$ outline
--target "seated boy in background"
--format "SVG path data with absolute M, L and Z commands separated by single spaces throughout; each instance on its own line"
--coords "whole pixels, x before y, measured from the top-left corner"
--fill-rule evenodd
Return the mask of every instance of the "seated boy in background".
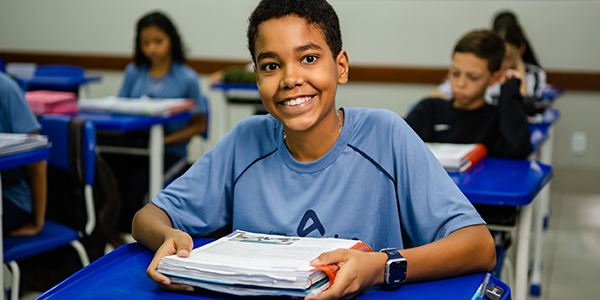
M 486 145 L 489 156 L 519 159 L 527 158 L 532 151 L 527 118 L 521 105 L 522 99 L 520 92 L 521 76 L 519 72 L 511 69 L 501 72 L 501 65 L 506 52 L 504 41 L 497 33 L 487 30 L 469 32 L 459 40 L 454 49 L 452 63 L 449 74 L 454 96 L 450 101 L 439 98 L 427 98 L 418 103 L 406 118 L 407 122 L 425 142 L 454 143 L 480 143 Z M 485 100 L 486 88 L 497 82 L 501 83 L 501 91 L 497 107 L 490 105 Z
M 135 215 L 132 232 L 135 239 L 156 253 L 147 271 L 149 277 L 164 288 L 191 291 L 194 287 L 171 283 L 168 277 L 154 271 L 164 256 L 176 254 L 186 258 L 193 246 L 191 235 L 205 235 L 229 224 L 235 229 L 292 236 L 358 238 L 376 249 L 389 248 L 388 252 L 362 252 L 355 250 L 339 250 L 323 254 L 311 262 L 314 266 L 336 263 L 340 268 L 333 286 L 313 299 L 350 298 L 377 285 L 393 288 L 398 286 L 384 281 L 387 258 L 402 255 L 407 261 L 406 277 L 397 280 L 410 282 L 428 280 L 490 270 L 495 264 L 494 242 L 482 219 L 420 139 L 397 114 L 386 110 L 363 108 L 335 108 L 337 85 L 348 81 L 348 54 L 343 50 L 339 21 L 333 8 L 325 0 L 262 0 L 249 18 L 248 45 L 254 63 L 259 95 L 269 115 L 253 116 L 240 122 L 184 174 L 162 191 Z
M 19 167 L 1 171 L 2 185 L 2 217 L 3 235 L 8 236 L 27 236 L 34 235 L 40 232 L 44 226 L 46 209 L 47 173 L 46 175 L 47 161 L 38 162 Z M 15 81 L 0 70 L 0 133 L 38 134 L 41 127 L 36 118 L 27 105 L 23 92 Z

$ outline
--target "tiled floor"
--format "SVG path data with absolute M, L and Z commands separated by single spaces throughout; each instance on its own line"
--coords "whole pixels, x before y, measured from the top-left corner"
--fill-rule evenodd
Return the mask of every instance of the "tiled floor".
M 544 267 L 541 297 L 530 297 L 530 299 L 553 300 L 573 299 L 584 300 L 596 300 L 600 298 L 600 194 L 588 194 L 553 191 L 551 199 L 551 214 L 549 226 L 544 235 Z M 20 298 L 29 300 L 34 298 L 40 293 L 36 292 L 30 292 Z

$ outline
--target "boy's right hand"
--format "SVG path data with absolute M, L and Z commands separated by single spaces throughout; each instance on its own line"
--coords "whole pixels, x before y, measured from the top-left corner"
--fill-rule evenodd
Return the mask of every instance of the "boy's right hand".
M 188 257 L 193 247 L 193 241 L 190 235 L 180 230 L 175 230 L 168 235 L 167 235 L 164 242 L 157 251 L 146 272 L 147 276 L 160 285 L 162 289 L 177 291 L 193 291 L 194 289 L 192 286 L 180 284 L 172 284 L 168 277 L 160 273 L 156 272 L 159 262 L 163 257 L 176 254 L 180 257 Z

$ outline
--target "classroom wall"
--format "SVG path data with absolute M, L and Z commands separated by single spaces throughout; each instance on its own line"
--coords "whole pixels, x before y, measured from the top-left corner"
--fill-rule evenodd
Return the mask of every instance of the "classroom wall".
M 351 65 L 439 67 L 447 67 L 453 43 L 464 33 L 472 29 L 490 26 L 492 14 L 508 7 L 517 13 L 542 65 L 549 70 L 600 72 L 600 1 L 396 1 L 330 0 L 340 16 L 345 48 L 349 53 Z M 160 1 L 156 0 L 102 1 L 56 0 L 39 1 L 27 0 L 1 0 L 0 5 L 0 50 L 34 52 L 88 54 L 127 56 L 132 53 L 135 21 L 145 12 L 157 8 L 167 11 L 174 19 L 187 44 L 189 57 L 207 59 L 248 60 L 245 35 L 247 17 L 258 1 L 254 0 L 186 0 Z M 562 114 L 555 133 L 554 164 L 556 172 L 553 186 L 565 189 L 589 189 L 600 192 L 600 186 L 595 178 L 600 178 L 600 118 L 600 93 L 568 91 L 556 103 Z M 339 88 L 338 104 L 346 106 L 367 106 L 388 108 L 404 116 L 408 107 L 434 86 L 423 85 L 352 83 Z M 92 98 L 116 94 L 123 73 L 92 70 L 104 74 L 102 83 L 89 87 Z M 572 134 L 577 131 L 587 132 L 587 152 L 580 156 L 572 155 L 570 148 Z M 206 86 L 206 76 L 202 76 L 203 89 L 210 95 L 213 116 L 220 116 L 224 105 L 219 94 Z M 202 147 L 211 146 L 229 125 L 218 118 L 213 118 L 212 139 Z M 252 112 L 241 108 L 235 108 L 231 119 L 235 121 Z M 205 150 L 193 151 L 192 160 Z

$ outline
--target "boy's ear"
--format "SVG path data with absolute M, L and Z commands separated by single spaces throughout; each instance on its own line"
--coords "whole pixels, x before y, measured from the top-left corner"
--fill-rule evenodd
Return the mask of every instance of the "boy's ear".
M 340 84 L 344 84 L 348 82 L 349 66 L 349 62 L 347 53 L 345 50 L 341 50 L 337 56 L 336 59 L 336 63 L 338 74 L 338 83 Z
M 500 79 L 502 75 L 503 71 L 501 70 L 499 70 L 492 73 L 492 77 L 488 85 L 488 86 L 492 86 L 493 85 L 497 82 L 501 80 Z
M 521 43 L 519 48 L 519 52 L 520 56 L 524 56 L 523 55 L 526 49 L 526 47 L 525 43 Z

